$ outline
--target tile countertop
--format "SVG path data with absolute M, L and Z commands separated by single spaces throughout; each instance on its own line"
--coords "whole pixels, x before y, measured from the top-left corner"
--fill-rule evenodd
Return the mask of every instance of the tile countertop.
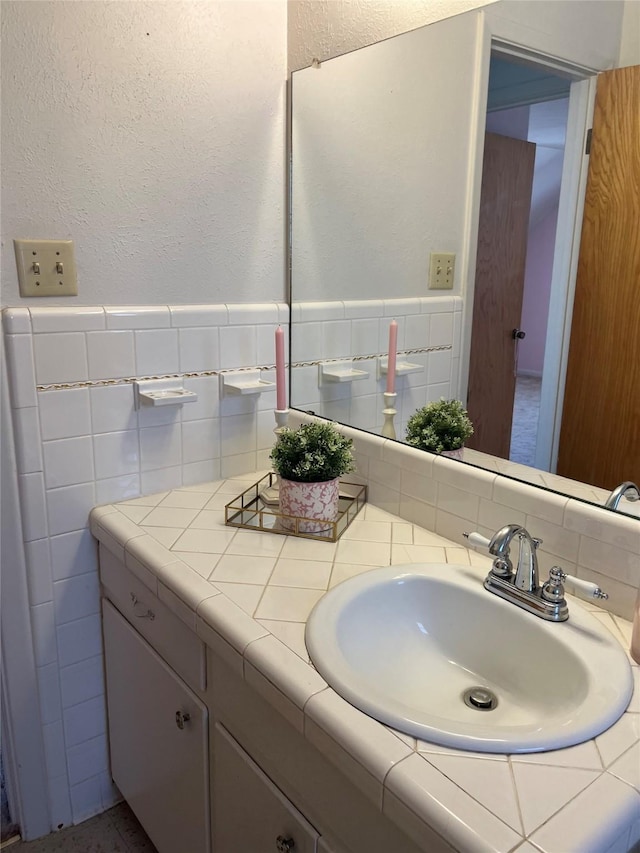
M 339 697 L 310 665 L 304 642 L 304 621 L 325 591 L 345 579 L 374 567 L 423 562 L 445 562 L 476 565 L 482 574 L 490 564 L 488 558 L 368 504 L 336 544 L 224 526 L 224 506 L 261 475 L 253 474 L 229 480 L 202 484 L 96 508 L 91 513 L 91 532 L 211 647 L 241 663 L 244 677 L 393 820 L 417 840 L 429 836 L 423 824 L 429 824 L 459 852 L 517 851 L 521 853 L 622 853 L 640 844 L 640 667 L 634 665 L 635 692 L 628 710 L 614 726 L 592 741 L 558 751 L 520 755 L 491 755 L 447 749 L 398 733 L 360 712 Z M 630 639 L 631 623 L 583 603 L 627 649 Z

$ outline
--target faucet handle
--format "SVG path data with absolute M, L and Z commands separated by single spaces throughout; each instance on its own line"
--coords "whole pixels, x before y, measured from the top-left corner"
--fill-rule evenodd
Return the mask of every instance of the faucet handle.
M 475 532 L 463 532 L 463 537 L 468 540 L 469 545 L 488 549 L 490 544 L 491 540 L 474 531 Z
M 564 589 L 563 582 L 572 588 L 572 591 L 584 598 L 591 599 L 597 599 L 608 600 L 608 594 L 600 589 L 596 584 L 592 583 L 568 574 L 558 566 L 551 567 L 548 579 L 543 586 L 542 591 L 542 598 L 547 601 L 556 602 L 564 599 Z
M 532 537 L 531 540 L 536 550 L 538 549 L 541 544 L 543 544 L 543 540 L 539 538 Z

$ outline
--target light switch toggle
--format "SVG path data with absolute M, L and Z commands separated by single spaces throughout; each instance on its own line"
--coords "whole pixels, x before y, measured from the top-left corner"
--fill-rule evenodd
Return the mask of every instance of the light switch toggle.
M 61 275 L 65 272 L 64 271 L 63 263 L 58 261 L 56 264 L 56 272 Z
M 32 267 L 32 271 L 35 275 L 39 275 L 40 273 L 40 264 L 36 262 L 33 262 Z

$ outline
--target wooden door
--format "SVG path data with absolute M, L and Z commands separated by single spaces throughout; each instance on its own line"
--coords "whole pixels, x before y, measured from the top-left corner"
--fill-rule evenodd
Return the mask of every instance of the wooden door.
M 485 139 L 471 342 L 469 385 L 467 407 L 474 426 L 474 435 L 466 442 L 469 447 L 503 458 L 509 457 L 515 383 L 515 349 L 514 330 L 520 326 L 521 317 L 530 207 L 536 144 L 487 132 Z
M 587 184 L 559 447 L 557 474 L 608 489 L 626 480 L 640 482 L 640 65 L 602 73 L 598 78 Z

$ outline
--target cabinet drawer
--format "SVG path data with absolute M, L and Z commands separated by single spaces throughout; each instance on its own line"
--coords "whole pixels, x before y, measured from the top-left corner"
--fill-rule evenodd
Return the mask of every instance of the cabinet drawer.
M 107 549 L 100 546 L 100 578 L 106 596 L 135 628 L 185 681 L 192 689 L 201 690 L 206 689 L 206 668 L 205 647 L 202 641 L 179 619 Z
M 290 850 L 296 853 L 316 853 L 319 835 L 314 828 L 262 771 L 222 725 L 216 723 L 214 727 L 213 762 L 213 824 L 214 850 L 218 853 L 271 853 Z

